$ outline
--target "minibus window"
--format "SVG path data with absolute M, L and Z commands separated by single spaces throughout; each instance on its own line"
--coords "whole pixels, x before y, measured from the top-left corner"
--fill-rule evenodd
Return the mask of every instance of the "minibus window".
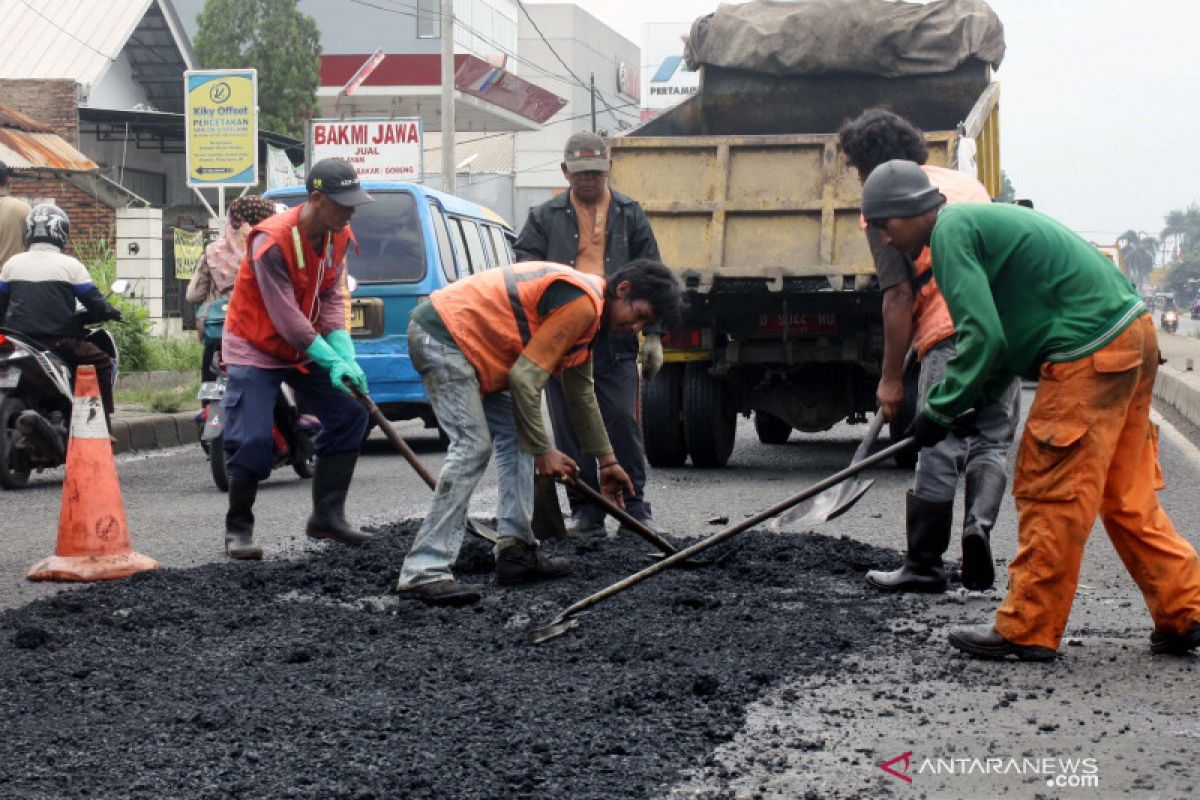
M 487 229 L 497 257 L 495 262 L 499 266 L 507 265 L 512 262 L 512 256 L 507 246 L 503 232 L 498 226 L 488 226 Z
M 457 219 L 452 217 L 447 220 L 452 240 L 455 246 L 455 251 L 458 277 L 467 277 L 470 273 L 466 242 L 463 237 L 463 233 Z
M 461 226 L 466 241 L 471 263 L 471 270 L 475 273 L 482 272 L 488 268 L 488 264 L 484 254 L 483 243 L 478 225 L 469 220 L 463 219 L 456 220 Z
M 352 245 L 348 257 L 352 273 L 360 283 L 417 282 L 424 278 L 426 271 L 425 245 L 414 196 L 406 192 L 377 192 L 373 193 L 374 202 L 358 207 L 351 221 L 351 226 L 357 241 L 357 252 Z
M 447 220 L 440 207 L 435 203 L 431 202 L 429 206 L 436 238 L 438 244 L 439 258 L 443 274 L 447 280 L 453 282 L 456 278 L 456 273 L 454 255 L 447 228 Z
M 488 261 L 488 268 L 497 267 L 500 263 L 497 258 L 491 236 L 491 232 L 492 226 L 482 223 L 478 224 L 484 247 L 484 251 Z

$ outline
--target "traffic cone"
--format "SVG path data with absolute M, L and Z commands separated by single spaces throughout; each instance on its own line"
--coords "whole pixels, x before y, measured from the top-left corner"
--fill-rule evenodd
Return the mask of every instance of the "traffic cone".
M 75 395 L 71 419 L 57 543 L 55 554 L 30 567 L 27 578 L 36 581 L 72 581 L 87 582 L 118 579 L 159 566 L 154 560 L 133 551 L 95 368 L 86 364 L 77 369 L 75 385 Z

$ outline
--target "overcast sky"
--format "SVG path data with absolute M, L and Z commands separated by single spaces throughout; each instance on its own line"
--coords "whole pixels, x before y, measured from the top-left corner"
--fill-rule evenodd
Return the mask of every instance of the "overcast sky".
M 1200 13 L 1198 0 L 987 0 L 1005 25 L 1007 54 L 995 77 L 1001 82 L 1001 161 L 1020 196 L 1033 199 L 1038 209 L 1056 217 L 1094 241 L 1111 240 L 1129 227 L 1158 235 L 1166 212 L 1200 201 Z M 716 9 L 713 0 L 577 0 L 578 4 L 640 46 L 645 22 L 689 20 Z

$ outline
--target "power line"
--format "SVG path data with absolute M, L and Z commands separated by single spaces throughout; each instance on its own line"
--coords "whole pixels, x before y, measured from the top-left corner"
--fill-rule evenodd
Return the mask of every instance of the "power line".
M 115 62 L 118 57 L 107 55 L 61 26 L 32 5 L 28 0 L 22 0 L 22 4 L 31 11 L 40 17 L 56 29 L 93 52 L 111 62 Z

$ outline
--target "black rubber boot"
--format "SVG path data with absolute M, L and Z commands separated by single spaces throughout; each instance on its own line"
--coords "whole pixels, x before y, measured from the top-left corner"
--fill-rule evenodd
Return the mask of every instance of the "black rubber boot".
M 518 539 L 506 537 L 500 540 L 497 548 L 496 565 L 496 579 L 498 585 L 513 585 L 560 577 L 569 573 L 569 563 L 567 559 L 559 557 L 550 557 L 543 554 L 538 547 L 526 543 Z
M 1006 476 L 1003 470 L 992 464 L 981 464 L 967 470 L 965 477 L 965 502 L 962 543 L 962 585 L 968 590 L 985 590 L 991 588 L 994 582 L 994 566 L 990 543 L 990 533 L 996 521 L 1006 488 Z
M 231 478 L 229 484 L 229 507 L 226 517 L 225 551 L 228 557 L 241 560 L 260 560 L 263 555 L 262 548 L 252 542 L 254 521 L 253 508 L 257 492 L 258 482 Z
M 930 502 L 921 500 L 910 490 L 906 496 L 906 521 L 907 549 L 906 563 L 899 569 L 892 571 L 873 570 L 867 573 L 866 580 L 870 586 L 883 591 L 935 593 L 945 591 L 948 582 L 941 569 L 942 556 L 949 544 L 954 502 Z
M 373 536 L 351 526 L 345 518 L 344 506 L 358 456 L 357 451 L 318 456 L 312 480 L 313 509 L 306 526 L 306 535 L 310 538 L 320 540 L 326 539 L 349 545 L 360 545 L 372 540 Z

